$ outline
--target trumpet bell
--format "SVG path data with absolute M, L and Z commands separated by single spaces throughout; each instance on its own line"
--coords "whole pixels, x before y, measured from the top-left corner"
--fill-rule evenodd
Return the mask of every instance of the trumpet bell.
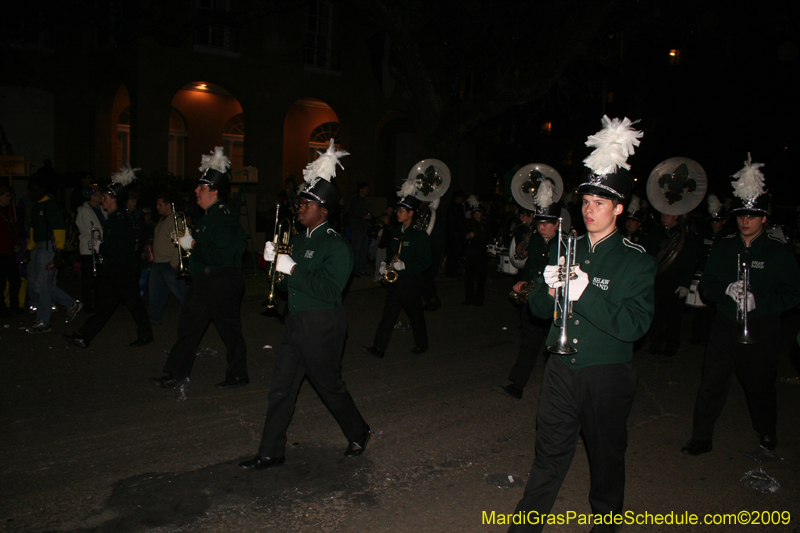
M 750 332 L 746 332 L 736 339 L 737 343 L 748 345 L 756 343 L 755 339 L 748 333 Z

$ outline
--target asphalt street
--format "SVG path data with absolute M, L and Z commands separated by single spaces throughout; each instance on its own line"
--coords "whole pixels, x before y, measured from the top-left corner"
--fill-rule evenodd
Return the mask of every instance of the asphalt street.
M 345 299 L 349 328 L 342 375 L 375 436 L 362 457 L 343 458 L 346 440 L 308 382 L 303 386 L 291 426 L 285 466 L 258 472 L 242 472 L 236 464 L 255 455 L 260 437 L 280 324 L 276 319 L 261 317 L 262 285 L 251 279 L 242 310 L 251 385 L 227 392 L 214 388 L 225 373 L 224 347 L 212 325 L 200 345 L 217 354 L 200 357 L 194 367 L 188 401 L 176 402 L 172 391 L 154 388 L 147 379 L 161 374 L 166 352 L 173 342 L 180 306 L 171 298 L 153 344 L 140 349 L 127 347 L 137 334 L 129 313 L 122 306 L 87 350 L 67 345 L 60 336 L 80 326 L 85 316 L 66 326 L 63 311 L 53 316 L 54 333 L 29 335 L 17 329 L 33 321 L 29 315 L 3 322 L 0 331 L 0 530 L 11 532 L 293 532 L 502 532 L 508 527 L 485 522 L 512 512 L 523 491 L 520 486 L 502 487 L 486 478 L 526 480 L 534 454 L 535 417 L 544 361 L 543 354 L 521 401 L 497 393 L 515 359 L 519 341 L 518 314 L 509 300 L 510 278 L 491 272 L 485 307 L 463 306 L 463 279 L 437 279 L 443 307 L 427 314 L 431 350 L 414 356 L 411 331 L 396 330 L 384 360 L 362 353 L 361 346 L 370 344 L 383 306 L 383 289 L 365 277 L 354 281 Z M 622 531 L 777 531 L 800 532 L 800 427 L 800 386 L 779 382 L 779 460 L 760 464 L 743 454 L 758 448 L 741 387 L 735 383 L 716 429 L 713 452 L 694 458 L 678 451 L 690 436 L 692 410 L 704 348 L 683 342 L 678 356 L 668 357 L 637 351 L 638 391 L 629 421 L 626 508 L 636 515 L 733 514 L 749 510 L 750 521 L 787 521 L 774 511 L 790 513 L 789 523 L 741 526 L 709 525 L 626 525 Z M 578 516 L 589 512 L 587 458 L 580 445 L 553 512 L 575 514 L 568 524 L 550 526 L 544 531 L 583 532 L 592 528 L 578 523 Z M 740 482 L 744 473 L 761 467 L 781 484 L 781 492 L 764 494 Z M 800 326 L 800 313 L 783 318 L 786 353 Z M 779 371 L 781 378 L 795 375 L 784 352 Z M 64 278 L 63 285 L 75 295 L 77 280 Z M 688 338 L 688 314 L 684 321 L 684 338 Z

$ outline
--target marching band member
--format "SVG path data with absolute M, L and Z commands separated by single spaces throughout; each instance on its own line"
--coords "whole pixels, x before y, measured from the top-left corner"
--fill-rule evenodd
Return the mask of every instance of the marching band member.
M 765 231 L 770 197 L 764 189 L 763 163 L 752 163 L 749 153 L 744 167 L 734 175 L 733 189 L 739 204 L 731 210 L 737 221 L 738 232 L 720 239 L 712 246 L 699 287 L 703 298 L 716 303 L 717 313 L 712 325 L 703 367 L 702 381 L 698 391 L 694 409 L 692 438 L 681 450 L 684 454 L 699 455 L 711 451 L 714 426 L 724 407 L 730 385 L 730 375 L 735 372 L 744 388 L 753 428 L 759 436 L 759 444 L 769 451 L 777 447 L 777 404 L 775 384 L 781 341 L 780 314 L 800 304 L 800 271 L 789 246 Z M 740 342 L 744 327 L 736 319 L 745 317 L 754 345 Z M 746 288 L 740 276 L 740 261 L 749 268 L 749 283 Z
M 303 171 L 308 186 L 298 194 L 300 201 L 298 220 L 307 230 L 292 237 L 290 255 L 275 249 L 273 241 L 266 242 L 264 257 L 269 262 L 276 261 L 276 269 L 285 275 L 281 284 L 289 291 L 289 311 L 277 350 L 266 416 L 258 453 L 254 458 L 238 465 L 246 471 L 260 470 L 281 465 L 285 462 L 286 432 L 292 417 L 301 384 L 306 377 L 336 420 L 349 443 L 344 455 L 352 458 L 363 454 L 370 437 L 370 429 L 359 412 L 341 376 L 341 364 L 347 328 L 347 320 L 341 297 L 354 266 L 354 254 L 350 243 L 330 227 L 329 218 L 331 211 L 338 207 L 341 195 L 331 180 L 335 173 L 339 158 L 350 154 L 336 149 L 331 138 L 329 149 Z
M 216 147 L 212 155 L 203 155 L 200 170 L 202 174 L 195 189 L 198 206 L 206 212 L 196 223 L 194 234 L 188 229 L 180 239 L 180 245 L 191 252 L 188 262 L 188 268 L 193 280 L 184 299 L 177 330 L 178 338 L 169 353 L 162 378 L 150 378 L 151 383 L 160 388 L 175 388 L 178 392 L 178 400 L 184 400 L 198 346 L 210 322 L 214 322 L 226 349 L 227 370 L 224 380 L 215 386 L 221 389 L 233 389 L 249 384 L 246 356 L 246 347 L 241 324 L 241 303 L 244 292 L 244 278 L 241 270 L 243 253 L 246 247 L 246 237 L 240 222 L 223 201 L 229 189 L 230 181 L 228 171 L 230 164 L 221 147 Z
M 524 494 L 515 511 L 523 517 L 532 510 L 542 514 L 550 512 L 572 460 L 580 433 L 583 437 L 590 462 L 591 480 L 589 500 L 593 514 L 621 514 L 623 510 L 628 417 L 636 388 L 636 372 L 632 363 L 633 343 L 647 331 L 653 316 L 653 283 L 657 262 L 639 246 L 624 239 L 616 228 L 616 220 L 624 211 L 624 202 L 629 200 L 633 185 L 626 159 L 639 144 L 642 133 L 633 129 L 631 121 L 603 117 L 604 130 L 589 138 L 586 144 L 597 148 L 584 162 L 592 171 L 587 181 L 579 186 L 578 193 L 583 194 L 582 215 L 588 232 L 577 240 L 575 263 L 568 266 L 554 253 L 528 298 L 533 315 L 545 318 L 553 314 L 554 302 L 568 269 L 572 273 L 566 298 L 573 304 L 573 315 L 566 316 L 569 338 L 577 353 L 570 355 L 552 355 L 546 365 L 537 417 L 536 454 Z M 543 525 L 533 525 L 524 521 L 508 531 L 541 531 Z M 547 340 L 549 344 L 556 342 L 561 335 L 554 323 Z
M 139 347 L 149 344 L 153 341 L 152 329 L 138 287 L 139 274 L 135 248 L 135 234 L 126 206 L 128 191 L 136 177 L 135 170 L 124 166 L 120 172 L 113 175 L 112 180 L 102 195 L 102 205 L 108 215 L 103 232 L 103 241 L 94 241 L 95 250 L 103 259 L 99 284 L 96 313 L 88 317 L 76 333 L 64 336 L 65 340 L 82 348 L 87 348 L 90 343 L 100 332 L 121 302 L 127 307 L 137 326 L 137 339 L 130 343 L 130 347 Z
M 421 354 L 429 349 L 426 324 L 421 296 L 423 284 L 423 272 L 431 265 L 431 251 L 428 234 L 424 231 L 413 227 L 414 216 L 419 208 L 420 202 L 414 195 L 416 190 L 413 180 L 407 180 L 397 194 L 401 197 L 396 206 L 396 214 L 399 225 L 393 229 L 393 239 L 386 256 L 392 258 L 388 264 L 381 263 L 380 272 L 383 276 L 389 270 L 393 269 L 397 276 L 396 282 L 388 283 L 383 314 L 375 333 L 373 345 L 362 347 L 366 353 L 380 358 L 384 356 L 401 310 L 405 311 L 411 323 L 415 345 L 410 353 Z

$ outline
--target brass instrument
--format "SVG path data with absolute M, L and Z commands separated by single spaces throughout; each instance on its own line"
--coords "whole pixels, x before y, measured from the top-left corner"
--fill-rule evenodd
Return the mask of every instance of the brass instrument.
M 741 260 L 740 253 L 737 257 L 738 272 L 737 281 L 743 282 L 743 289 L 741 297 L 741 305 L 737 305 L 737 321 L 743 325 L 743 334 L 736 339 L 737 342 L 745 345 L 752 344 L 756 342 L 749 333 L 748 324 L 747 296 L 750 288 L 750 271 L 749 266 L 746 261 Z
M 292 248 L 289 243 L 292 233 L 293 225 L 286 225 L 290 222 L 286 219 L 280 220 L 280 203 L 276 203 L 276 213 L 275 228 L 273 240 L 274 250 L 274 258 L 271 264 L 268 275 L 270 279 L 270 286 L 267 298 L 267 308 L 274 308 L 276 305 L 276 285 L 280 284 L 285 275 L 277 270 L 277 261 L 280 254 L 292 255 Z
M 523 304 L 527 303 L 530 291 L 534 288 L 534 281 L 530 281 L 524 283 L 521 288 L 520 293 L 512 290 L 509 295 L 512 300 L 517 304 Z
M 524 224 L 530 229 L 523 238 L 520 243 L 515 243 L 515 248 L 513 251 L 513 256 L 516 261 L 520 261 L 524 263 L 526 259 L 525 253 L 530 242 L 530 240 L 534 232 L 534 221 L 529 224 Z
M 554 306 L 554 325 L 559 328 L 559 336 L 556 342 L 547 349 L 552 353 L 566 355 L 578 353 L 569 340 L 567 330 L 568 321 L 572 316 L 572 303 L 569 299 L 569 291 L 570 279 L 575 279 L 571 271 L 576 265 L 577 233 L 572 229 L 565 238 L 562 234 L 562 226 L 563 220 L 559 217 L 559 225 L 557 234 L 558 242 L 556 257 L 560 258 L 562 245 L 564 249 L 565 262 L 564 267 L 563 285 L 556 290 Z
M 396 282 L 399 278 L 399 273 L 395 269 L 393 265 L 399 260 L 400 254 L 402 250 L 402 246 L 403 242 L 401 237 L 398 251 L 387 266 L 386 272 L 384 274 L 381 280 L 382 283 L 387 284 L 391 284 Z
M 178 248 L 179 254 L 179 266 L 177 276 L 179 278 L 189 277 L 188 269 L 185 266 L 185 258 L 189 257 L 191 253 L 191 250 L 184 250 L 179 241 L 186 234 L 186 219 L 184 213 L 176 211 L 175 204 L 171 202 L 172 213 L 174 226 L 174 230 L 172 237 Z
M 99 265 L 102 265 L 102 256 L 95 249 L 95 242 L 101 242 L 102 240 L 100 236 L 100 229 L 94 226 L 94 222 L 90 220 L 91 228 L 91 235 L 90 244 L 92 256 L 92 276 L 98 276 L 98 269 Z

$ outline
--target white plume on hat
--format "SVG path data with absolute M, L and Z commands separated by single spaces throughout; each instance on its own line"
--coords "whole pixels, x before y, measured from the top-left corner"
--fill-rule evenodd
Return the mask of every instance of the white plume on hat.
M 716 195 L 713 194 L 709 194 L 708 199 L 708 210 L 711 215 L 715 215 L 719 213 L 723 209 L 723 205 Z
M 641 201 L 638 196 L 634 195 L 631 200 L 630 204 L 628 207 L 627 212 L 631 215 L 633 215 L 641 209 Z
M 466 201 L 468 205 L 472 208 L 474 208 L 478 206 L 479 205 L 479 201 L 477 197 L 473 194 L 468 197 Z
M 333 177 L 336 177 L 336 168 L 337 164 L 343 169 L 343 165 L 339 162 L 339 158 L 350 155 L 348 151 L 334 149 L 334 139 L 331 137 L 328 149 L 324 153 L 317 151 L 319 157 L 314 161 L 308 164 L 303 171 L 304 179 L 310 188 L 320 179 L 324 179 L 330 182 Z
M 132 183 L 136 178 L 135 172 L 141 170 L 140 168 L 133 168 L 129 165 L 123 165 L 120 169 L 120 171 L 111 175 L 111 179 L 112 183 L 121 185 L 126 186 Z
M 401 198 L 408 196 L 414 196 L 417 192 L 417 187 L 415 179 L 409 179 L 404 181 L 400 189 L 397 193 L 398 197 Z
M 540 181 L 539 187 L 535 196 L 534 197 L 534 203 L 541 208 L 546 208 L 552 205 L 555 194 L 555 186 L 551 180 L 543 178 Z
M 761 163 L 752 163 L 751 154 L 748 152 L 748 159 L 744 163 L 744 167 L 732 176 L 735 180 L 732 184 L 734 191 L 734 195 L 746 202 L 754 199 L 765 193 L 764 184 L 764 176 L 760 169 L 765 164 Z
M 231 165 L 229 158 L 224 154 L 223 146 L 216 146 L 211 154 L 212 155 L 202 155 L 201 160 L 201 165 L 199 168 L 200 172 L 205 172 L 209 169 L 212 169 L 223 174 L 226 174 Z
M 635 148 L 640 145 L 639 138 L 643 137 L 643 132 L 631 128 L 634 123 L 626 117 L 621 120 L 617 118 L 611 119 L 606 115 L 602 119 L 603 128 L 597 133 L 588 137 L 585 145 L 595 147 L 594 151 L 584 160 L 585 165 L 596 175 L 604 175 L 614 173 L 619 166 L 629 171 L 630 167 L 626 159 L 635 152 Z

